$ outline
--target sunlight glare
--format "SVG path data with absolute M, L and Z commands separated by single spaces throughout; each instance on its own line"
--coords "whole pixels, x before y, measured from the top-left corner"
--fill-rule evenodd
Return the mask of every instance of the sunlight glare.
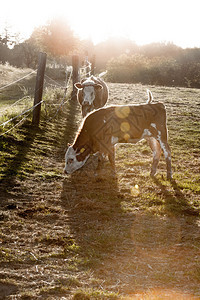
M 170 0 L 166 1 L 154 0 L 150 1 L 144 0 L 137 1 L 133 0 L 113 1 L 101 0 L 101 2 L 96 4 L 91 0 L 79 0 L 75 1 L 63 0 L 58 0 L 55 2 L 50 2 L 46 0 L 41 1 L 37 0 L 28 2 L 24 0 L 9 0 L 2 1 L 1 8 L 3 12 L 0 19 L 0 29 L 4 28 L 6 23 L 12 25 L 13 31 L 21 33 L 24 37 L 28 38 L 33 31 L 35 27 L 45 24 L 48 20 L 61 17 L 66 19 L 74 33 L 81 39 L 91 39 L 94 44 L 98 43 L 112 37 L 125 37 L 134 41 L 139 45 L 155 42 L 171 42 L 184 47 L 189 45 L 199 46 L 199 40 L 196 30 L 199 26 L 198 9 L 194 8 L 198 5 L 198 0 L 191 0 L 190 4 L 177 0 L 178 1 Z
M 137 183 L 135 186 L 131 187 L 131 194 L 133 197 L 137 197 L 140 193 L 139 187 Z

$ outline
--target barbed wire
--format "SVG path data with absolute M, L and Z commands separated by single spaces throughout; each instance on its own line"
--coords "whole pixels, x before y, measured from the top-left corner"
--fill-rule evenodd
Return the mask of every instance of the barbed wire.
M 33 71 L 26 75 L 17 80 L 14 81 L 8 84 L 1 87 L 0 86 L 0 90 L 2 90 L 20 81 L 24 79 L 34 73 L 36 73 L 36 70 Z
M 85 60 L 85 65 L 83 66 L 79 69 L 80 79 L 84 78 L 85 77 L 90 77 L 92 72 L 92 63 L 90 62 L 89 61 L 87 56 Z M 83 75 L 81 74 L 82 72 L 83 74 Z
M 53 79 L 49 77 L 49 76 L 45 74 L 45 78 L 47 78 L 53 82 L 56 83 L 55 87 L 56 85 L 62 88 L 66 88 L 62 86 L 64 85 L 62 85 Z
M 19 117 L 23 115 L 27 112 L 31 111 L 32 110 L 43 102 L 43 100 L 42 100 L 30 108 L 26 110 L 14 117 L 8 120 L 1 124 L 0 123 L 0 127 L 3 126 L 3 127 L 9 123 L 13 121 Z
M 71 68 L 70 74 L 67 80 L 67 75 L 66 78 L 66 88 L 70 87 L 69 86 L 70 81 L 71 81 L 73 70 L 73 68 Z
M 70 82 L 70 81 L 72 77 L 73 69 L 71 69 L 70 74 L 67 80 L 67 75 L 66 78 L 66 85 L 63 97 L 61 102 L 55 113 L 49 120 L 49 121 L 56 117 L 56 116 L 61 108 L 69 101 L 69 97 L 67 100 L 68 101 L 64 101 L 66 97 L 66 95 Z M 49 105 L 46 103 L 45 101 L 45 105 Z
M 6 121 L 1 124 L 0 123 L 0 127 L 3 126 L 3 127 L 9 123 L 13 121 L 19 117 L 25 114 L 30 111 L 32 111 L 35 107 L 44 102 L 47 103 L 43 100 L 41 101 L 35 105 L 27 109 L 21 113 L 10 119 Z M 71 79 L 72 75 L 72 68 L 68 79 L 66 75 L 66 83 L 64 87 L 48 76 L 46 74 L 45 76 L 49 79 L 53 81 L 60 86 L 65 89 L 65 91 L 63 99 L 66 97 L 66 93 L 69 86 L 69 83 Z M 7 107 L 2 111 L 0 112 L 1 114 L 14 106 L 25 99 L 29 98 L 27 97 L 26 96 L 21 99 L 18 100 L 14 103 L 8 107 Z M 23 79 L 33 73 L 32 71 L 31 73 L 30 73 L 18 80 L 9 84 L 3 87 L 11 86 L 10 85 L 15 83 Z M 64 101 L 62 100 L 61 104 L 57 104 L 60 106 L 64 104 Z M 53 103 L 52 105 L 54 105 Z
M 66 78 L 65 85 L 63 86 L 59 83 L 47 75 L 44 76 L 53 82 L 58 86 L 64 89 L 64 94 L 60 103 L 58 104 L 55 103 L 49 104 L 46 101 L 42 100 L 38 103 L 27 109 L 23 111 L 19 114 L 0 124 L 0 127 L 4 127 L 4 126 L 22 116 L 24 116 L 20 121 L 5 132 L 1 134 L 0 135 L 1 136 L 2 136 L 9 132 L 17 126 L 30 115 L 31 111 L 36 107 L 41 104 L 44 103 L 45 107 L 48 105 L 58 106 L 57 110 L 56 111 L 53 116 L 49 119 L 49 121 L 56 117 L 58 113 L 63 107 L 72 97 L 69 97 L 66 101 L 66 96 L 69 85 L 72 77 L 73 69 L 74 68 L 70 68 L 70 75 L 69 72 L 66 72 Z M 12 85 L 22 80 L 27 77 L 36 72 L 35 70 L 17 80 L 14 81 L 2 87 L 0 87 L 0 91 L 7 87 Z M 81 70 L 85 71 L 89 69 L 89 71 L 83 75 L 86 76 L 88 75 L 91 76 L 91 68 L 92 64 L 87 60 L 86 59 L 87 65 L 79 69 L 79 73 Z M 28 98 L 28 96 L 26 96 L 21 99 L 18 100 L 9 107 L 3 110 L 3 112 L 7 111 L 9 108 L 14 106 L 20 102 L 21 101 Z
M 25 111 L 19 115 L 1 124 L 0 126 L 4 126 L 3 125 L 14 120 L 18 117 L 23 115 L 28 112 L 30 112 L 25 116 L 20 120 L 20 121 L 5 132 L 1 133 L 0 136 L 0 137 L 3 136 L 18 126 L 28 117 L 33 109 L 37 106 L 43 102 L 43 100 L 41 101 L 32 107 Z
M 27 115 L 16 124 L 5 132 L 4 131 L 1 135 L 0 133 L 0 137 L 3 136 L 18 126 L 30 115 L 31 111 L 27 114 Z
M 26 100 L 31 98 L 29 97 L 31 96 L 24 96 L 23 98 L 19 99 L 15 102 L 9 106 L 0 111 L 0 114 L 4 114 L 3 113 L 17 104 L 19 104 L 19 102 L 20 102 L 26 99 Z

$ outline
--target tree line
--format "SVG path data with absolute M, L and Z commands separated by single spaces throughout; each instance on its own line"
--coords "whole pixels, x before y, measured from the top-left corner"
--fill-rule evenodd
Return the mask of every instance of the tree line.
M 45 25 L 34 29 L 29 39 L 19 42 L 16 38 L 16 36 L 10 33 L 6 27 L 1 35 L 0 33 L 0 63 L 4 64 L 7 62 L 12 65 L 17 67 L 21 67 L 36 68 L 38 60 L 38 53 L 42 51 L 47 53 L 49 58 L 54 61 L 58 61 L 62 58 L 70 54 L 70 52 L 74 51 L 78 44 L 78 41 L 75 37 L 72 31 L 67 23 L 61 20 L 51 20 Z
M 108 80 L 114 82 L 138 83 L 154 85 L 187 87 L 200 88 L 200 48 L 182 49 L 172 45 L 155 45 L 151 44 L 152 50 L 156 47 L 161 50 L 156 55 L 152 55 L 154 51 L 143 51 L 129 55 L 127 54 L 123 54 L 110 60 L 107 65 L 108 73 Z M 169 53 L 168 51 L 171 47 L 172 48 L 177 51 Z
M 200 48 L 183 49 L 171 43 L 154 43 L 147 45 L 139 46 L 133 41 L 126 38 L 111 38 L 96 45 L 93 44 L 91 40 L 80 40 L 74 33 L 67 22 L 64 20 L 56 19 L 49 21 L 46 25 L 35 28 L 29 39 L 25 40 L 21 42 L 18 35 L 12 35 L 6 27 L 0 35 L 0 63 L 4 64 L 7 62 L 13 66 L 20 67 L 36 68 L 37 64 L 39 51 L 43 51 L 47 53 L 51 61 L 58 62 L 69 62 L 69 57 L 74 53 L 79 54 L 80 60 L 84 60 L 85 55 L 89 56 L 89 60 L 95 56 L 96 60 L 96 67 L 95 72 L 98 73 L 107 69 L 107 80 L 114 82 L 141 83 L 146 84 L 174 86 L 179 86 L 200 88 Z

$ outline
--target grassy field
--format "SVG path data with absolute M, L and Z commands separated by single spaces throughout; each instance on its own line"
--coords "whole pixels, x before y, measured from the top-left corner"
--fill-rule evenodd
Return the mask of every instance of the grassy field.
M 68 102 L 64 111 L 51 121 L 43 120 L 38 130 L 32 128 L 28 121 L 22 127 L 11 132 L 0 139 L 0 208 L 0 258 L 1 262 L 0 277 L 0 299 L 55 299 L 200 299 L 200 123 L 200 91 L 195 89 L 172 88 L 126 84 L 110 84 L 110 103 L 136 103 L 146 101 L 146 88 L 151 89 L 155 101 L 165 102 L 168 116 L 169 142 L 172 152 L 173 182 L 166 181 L 165 161 L 162 155 L 155 180 L 149 177 L 152 154 L 145 141 L 136 145 L 124 144 L 116 146 L 116 177 L 111 176 L 109 163 L 105 164 L 104 168 L 97 173 L 91 158 L 84 168 L 71 175 L 63 175 L 65 149 L 68 143 L 72 142 L 81 120 L 80 108 L 74 103 Z
M 0 86 L 0 135 L 8 131 L 14 126 L 21 122 L 25 118 L 31 120 L 32 116 L 32 110 L 30 110 L 34 104 L 34 100 L 35 86 L 37 70 L 28 69 L 26 68 L 22 69 L 18 68 L 8 65 L 0 65 L 0 79 L 1 77 Z M 46 70 L 44 79 L 43 98 L 44 103 L 43 105 L 42 114 L 48 116 L 55 113 L 58 107 L 60 100 L 63 95 L 66 77 L 64 70 L 60 69 L 54 69 L 47 67 Z M 13 118 L 15 119 L 13 122 L 8 121 Z M 6 126 L 1 125 L 6 122 Z M 16 119 L 14 118 L 19 115 Z

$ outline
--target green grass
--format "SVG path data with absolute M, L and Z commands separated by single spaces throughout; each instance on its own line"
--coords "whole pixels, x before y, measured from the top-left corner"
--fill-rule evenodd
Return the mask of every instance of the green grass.
M 166 181 L 166 167 L 163 155 L 158 167 L 158 172 L 154 180 L 149 176 L 152 158 L 151 151 L 145 141 L 135 145 L 119 145 L 116 149 L 116 177 L 111 176 L 109 162 L 98 173 L 89 165 L 73 174 L 65 176 L 63 174 L 65 147 L 72 142 L 81 119 L 80 110 L 75 103 L 69 102 L 55 118 L 47 120 L 43 112 L 39 129 L 33 128 L 29 120 L 0 139 L 0 198 L 1 202 L 0 222 L 1 226 L 0 237 L 1 246 L 0 255 L 5 291 L 12 278 L 15 282 L 15 292 L 22 299 L 40 298 L 55 299 L 63 297 L 74 299 L 137 299 L 137 295 L 151 299 L 159 299 L 160 295 L 172 295 L 176 292 L 181 297 L 188 294 L 188 299 L 200 296 L 199 282 L 200 202 L 200 174 L 199 170 L 200 144 L 200 133 L 198 129 L 200 110 L 198 99 L 200 95 L 200 90 L 150 86 L 155 100 L 164 101 L 167 109 L 168 117 L 169 141 L 172 152 L 173 182 Z M 123 103 L 127 91 L 135 96 L 142 102 L 146 100 L 146 87 L 139 85 L 110 84 L 110 103 Z M 56 101 L 62 97 L 59 91 L 55 92 L 51 89 L 48 96 Z M 133 191 L 137 185 L 137 192 Z
M 31 121 L 32 113 L 28 112 L 19 117 L 15 119 L 16 116 L 26 111 L 31 108 L 34 104 L 34 99 L 36 76 L 36 72 L 30 69 L 23 69 L 17 68 L 7 65 L 0 65 L 1 83 L 0 88 L 5 86 L 6 87 L 0 90 L 0 125 L 8 121 L 14 117 L 14 120 L 5 124 L 5 126 L 0 126 L 0 134 L 4 133 L 20 122 L 25 116 L 27 120 Z M 43 93 L 43 99 L 44 103 L 42 106 L 42 116 L 51 117 L 55 115 L 59 105 L 63 97 L 64 93 L 64 89 L 61 87 L 52 87 L 52 83 L 60 85 L 64 87 L 65 83 L 65 72 L 58 69 L 53 69 L 47 68 L 45 74 L 50 77 L 45 78 Z M 30 75 L 23 79 L 22 78 L 28 75 Z M 20 79 L 22 80 L 15 82 Z

